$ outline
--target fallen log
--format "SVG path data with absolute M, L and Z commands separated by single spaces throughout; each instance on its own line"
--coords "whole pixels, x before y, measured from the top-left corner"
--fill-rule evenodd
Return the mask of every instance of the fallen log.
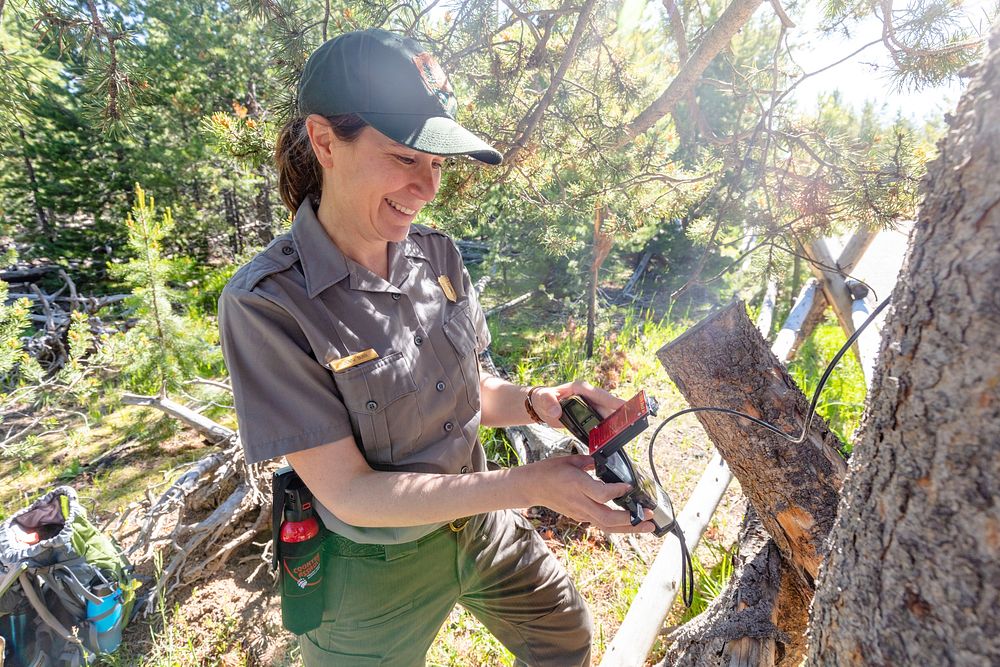
M 846 464 L 839 452 L 840 443 L 821 418 L 814 416 L 801 444 L 777 435 L 744 419 L 716 412 L 698 412 L 698 419 L 732 470 L 768 532 L 807 585 L 812 586 L 825 551 L 824 542 L 835 517 L 841 483 L 846 473 Z M 743 303 L 737 300 L 692 327 L 656 352 L 671 378 L 692 406 L 716 406 L 748 413 L 771 424 L 787 434 L 799 435 L 805 427 L 810 404 L 749 320 Z
M 191 583 L 221 568 L 237 548 L 250 543 L 268 525 L 270 496 L 262 490 L 268 486 L 267 472 L 260 466 L 246 466 L 238 433 L 168 398 L 125 394 L 124 403 L 156 408 L 181 421 L 214 442 L 226 444 L 223 450 L 214 451 L 195 462 L 156 500 L 150 499 L 140 524 L 138 537 L 128 550 L 129 554 L 139 552 L 142 558 L 148 557 L 156 544 L 168 544 L 168 554 L 154 595 L 149 596 L 144 612 L 151 612 L 158 596 L 168 594 L 179 586 Z M 159 534 L 165 518 L 174 513 L 177 519 L 173 529 L 166 535 Z M 195 516 L 209 510 L 208 517 L 186 521 L 187 516 Z
M 181 421 L 190 426 L 210 440 L 215 443 L 225 440 L 230 440 L 236 438 L 236 432 L 231 429 L 221 426 L 212 420 L 165 397 L 143 396 L 126 393 L 122 397 L 122 403 L 129 405 L 135 405 L 156 408 Z
M 498 314 L 523 303 L 529 300 L 536 292 L 528 292 L 506 302 L 493 307 L 484 312 L 484 317 L 490 317 Z
M 636 266 L 632 274 L 619 295 L 619 301 L 626 299 L 635 299 L 636 296 L 634 292 L 647 268 L 652 257 L 653 253 L 652 248 L 647 247 Z
M 57 272 L 61 267 L 54 266 L 33 267 L 33 268 L 4 271 L 0 272 L 0 280 L 9 283 L 34 283 L 50 273 Z
M 798 665 L 806 648 L 800 639 L 806 630 L 809 595 L 803 589 L 797 577 L 784 562 L 776 545 L 764 529 L 755 513 L 750 509 L 745 517 L 738 541 L 739 550 L 734 559 L 734 568 L 730 583 L 702 614 L 671 635 L 672 643 L 659 667 L 715 667 L 721 665 L 732 667 L 772 667 L 778 665 Z

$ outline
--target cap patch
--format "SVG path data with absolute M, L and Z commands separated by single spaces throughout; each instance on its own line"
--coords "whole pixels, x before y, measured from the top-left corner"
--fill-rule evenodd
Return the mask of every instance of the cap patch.
M 454 117 L 457 111 L 457 100 L 448 80 L 447 76 L 435 58 L 429 52 L 423 52 L 413 57 L 413 61 L 428 92 L 437 97 L 443 108 L 450 116 Z

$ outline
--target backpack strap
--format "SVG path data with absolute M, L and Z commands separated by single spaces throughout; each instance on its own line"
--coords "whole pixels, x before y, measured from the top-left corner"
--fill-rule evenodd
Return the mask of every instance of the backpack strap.
M 19 579 L 22 589 L 29 602 L 35 611 L 46 624 L 65 641 L 79 646 L 82 651 L 83 647 L 79 639 L 66 629 L 44 604 L 39 595 L 31 578 L 27 573 L 22 571 L 20 574 Z

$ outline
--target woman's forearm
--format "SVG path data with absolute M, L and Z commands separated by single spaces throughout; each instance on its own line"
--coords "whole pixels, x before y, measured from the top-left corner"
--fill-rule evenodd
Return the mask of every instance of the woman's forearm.
M 367 464 L 350 437 L 337 442 L 290 454 L 287 458 L 317 499 L 343 522 L 360 527 L 401 527 L 436 523 L 495 510 L 542 505 L 580 521 L 586 521 L 608 530 L 631 530 L 628 513 L 604 505 L 610 500 L 628 491 L 627 484 L 605 484 L 585 471 L 594 464 L 588 456 L 565 456 L 514 468 L 465 474 L 442 474 L 375 471 Z
M 483 373 L 480 386 L 482 418 L 481 425 L 488 427 L 503 427 L 533 423 L 533 419 L 526 410 L 524 402 L 530 388 L 513 384 L 496 376 Z

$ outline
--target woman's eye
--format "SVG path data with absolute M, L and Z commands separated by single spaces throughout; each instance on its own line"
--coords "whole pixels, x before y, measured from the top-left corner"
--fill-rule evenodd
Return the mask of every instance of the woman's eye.
M 414 159 L 407 156 L 397 155 L 396 158 L 402 163 L 407 165 L 411 165 L 415 163 Z

